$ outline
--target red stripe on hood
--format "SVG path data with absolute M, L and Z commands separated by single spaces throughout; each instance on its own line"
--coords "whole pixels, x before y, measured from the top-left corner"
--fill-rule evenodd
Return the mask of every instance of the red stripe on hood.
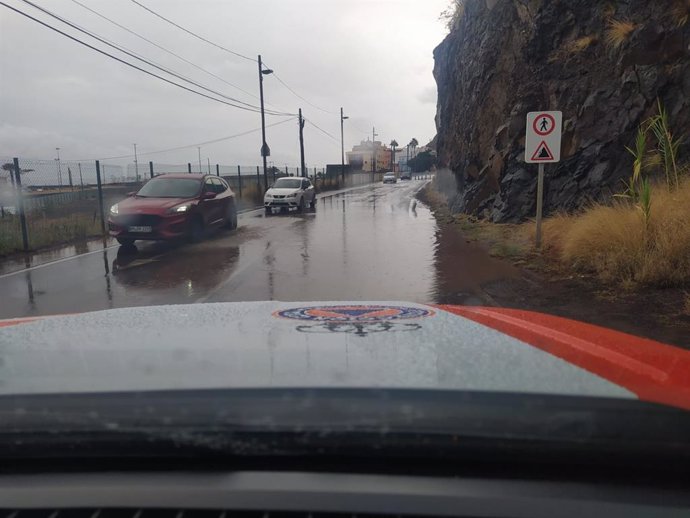
M 37 320 L 37 318 L 20 318 L 18 319 L 0 320 L 0 328 L 3 327 L 7 327 L 31 322 Z
M 466 318 L 496 330 L 549 353 L 629 390 L 645 401 L 666 404 L 690 410 L 690 351 L 651 340 L 568 319 L 529 311 L 503 308 L 465 307 L 438 304 L 438 308 Z

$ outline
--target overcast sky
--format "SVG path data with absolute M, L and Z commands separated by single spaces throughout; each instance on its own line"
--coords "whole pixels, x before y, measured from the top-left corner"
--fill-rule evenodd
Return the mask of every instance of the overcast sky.
M 309 102 L 299 99 L 272 76 L 266 76 L 264 85 L 267 108 L 291 113 L 302 107 L 305 118 L 336 137 L 335 141 L 309 124 L 305 129 L 306 162 L 310 167 L 340 162 L 339 107 L 351 118 L 345 122 L 346 149 L 371 135 L 372 125 L 385 143 L 395 138 L 402 146 L 415 136 L 422 145 L 433 137 L 436 96 L 432 52 L 445 36 L 444 24 L 437 18 L 449 0 L 139 0 L 142 4 L 190 30 L 233 51 L 255 58 L 258 53 L 280 78 Z M 260 115 L 227 106 L 171 86 L 99 54 L 0 6 L 0 156 L 52 159 L 58 146 L 63 159 L 101 158 L 132 154 L 135 141 L 141 160 L 171 164 L 197 161 L 197 148 L 147 155 L 155 151 L 208 141 L 260 128 Z M 258 106 L 258 64 L 225 52 L 190 36 L 127 0 L 78 0 L 83 4 L 222 78 L 226 83 L 157 48 L 92 13 L 70 0 L 31 0 L 36 4 L 215 91 Z M 260 163 L 260 131 L 233 139 L 201 146 L 202 159 L 211 163 L 252 165 Z M 279 166 L 299 164 L 298 127 L 295 119 L 267 129 L 267 141 L 273 153 L 268 160 Z M 19 0 L 4 0 L 11 5 L 103 49 L 108 48 Z M 267 116 L 267 125 L 285 121 L 287 117 Z

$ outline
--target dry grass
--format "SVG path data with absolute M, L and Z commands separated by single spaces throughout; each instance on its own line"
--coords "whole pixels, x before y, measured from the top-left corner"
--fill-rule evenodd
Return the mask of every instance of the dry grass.
M 598 37 L 593 34 L 591 35 L 587 35 L 565 43 L 561 48 L 557 50 L 550 56 L 549 61 L 554 62 L 560 61 L 579 54 L 583 52 L 598 42 Z
M 88 238 L 101 235 L 100 221 L 89 214 L 77 213 L 66 216 L 58 217 L 42 217 L 28 218 L 29 245 L 32 250 L 78 241 L 82 241 Z M 15 216 L 0 218 L 0 256 L 10 254 L 23 249 L 23 244 L 19 219 Z
M 606 42 L 611 48 L 618 49 L 626 41 L 627 41 L 632 33 L 638 26 L 630 20 L 625 19 L 619 20 L 612 19 L 608 22 L 605 36 Z
M 686 25 L 690 18 L 690 0 L 675 0 L 673 7 L 669 10 L 669 15 L 673 24 L 678 27 L 682 27 Z
M 677 191 L 669 192 L 665 186 L 654 186 L 652 196 L 651 216 L 647 225 L 639 208 L 625 201 L 617 201 L 612 206 L 595 205 L 574 216 L 559 216 L 547 219 L 544 226 L 545 247 L 557 255 L 562 262 L 579 270 L 594 273 L 604 281 L 618 282 L 622 285 L 671 286 L 680 286 L 690 284 L 690 224 L 688 220 L 688 208 L 690 204 L 690 181 L 684 181 Z
M 458 27 L 463 16 L 464 15 L 466 0 L 452 0 L 448 8 L 441 12 L 439 19 L 444 20 L 447 28 L 450 32 Z

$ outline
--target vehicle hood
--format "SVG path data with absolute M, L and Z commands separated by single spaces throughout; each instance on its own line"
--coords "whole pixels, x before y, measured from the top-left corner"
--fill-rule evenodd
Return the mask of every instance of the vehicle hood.
M 196 198 L 154 198 L 130 197 L 118 202 L 119 215 L 126 213 L 131 213 L 166 210 L 186 202 L 194 201 Z
M 323 387 L 445 389 L 640 399 L 690 409 L 690 351 L 574 321 L 526 311 L 497 308 L 422 305 L 403 302 L 332 302 L 292 303 L 271 301 L 123 308 L 73 315 L 0 321 L 0 394 L 58 393 L 225 388 L 284 387 Z
M 301 190 L 297 188 L 271 188 L 265 193 L 272 196 L 279 195 L 287 195 L 299 192 Z

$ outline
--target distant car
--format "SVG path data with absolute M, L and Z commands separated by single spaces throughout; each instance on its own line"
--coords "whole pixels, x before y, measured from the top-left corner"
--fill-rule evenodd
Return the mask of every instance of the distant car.
M 402 174 L 401 172 L 400 180 L 411 180 L 411 172 L 403 172 Z
M 137 192 L 110 208 L 108 220 L 109 233 L 122 245 L 131 245 L 136 240 L 167 240 L 186 237 L 193 241 L 201 240 L 209 228 L 225 226 L 230 229 L 237 228 L 237 209 L 234 194 L 224 179 L 210 175 L 168 174 L 158 176 L 150 180 Z
M 268 190 L 265 194 L 264 199 L 264 205 L 266 214 L 271 214 L 273 208 L 289 209 L 294 207 L 301 213 L 307 206 L 314 209 L 316 202 L 315 190 L 309 179 L 298 177 L 284 177 L 278 179 Z
M 390 172 L 384 174 L 383 178 L 383 182 L 384 184 L 389 183 L 397 183 L 397 179 L 394 173 Z

